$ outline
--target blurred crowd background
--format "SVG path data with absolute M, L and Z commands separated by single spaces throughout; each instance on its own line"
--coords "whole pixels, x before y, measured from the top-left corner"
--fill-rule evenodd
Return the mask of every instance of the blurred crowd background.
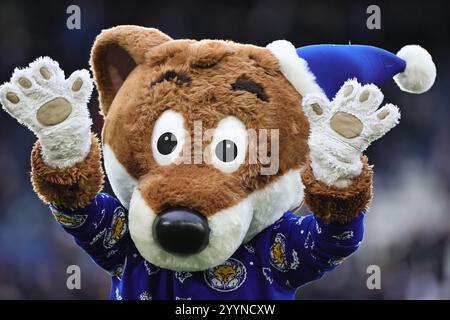
M 299 299 L 450 299 L 450 125 L 449 47 L 450 13 L 448 2 L 430 1 L 394 1 L 387 3 L 375 1 L 302 1 L 298 0 L 154 1 L 14 1 L 0 0 L 0 83 L 8 80 L 16 66 L 24 67 L 38 56 L 48 55 L 60 62 L 67 75 L 79 68 L 88 68 L 89 51 L 95 37 L 102 29 L 121 24 L 136 24 L 158 28 L 175 38 L 220 38 L 264 46 L 273 40 L 286 38 L 298 46 L 323 43 L 371 44 L 395 52 L 407 44 L 419 44 L 428 49 L 437 65 L 438 74 L 435 86 L 426 94 L 414 95 L 401 92 L 391 80 L 382 87 L 386 100 L 399 106 L 402 111 L 401 124 L 369 148 L 368 156 L 375 169 L 374 199 L 366 223 L 366 235 L 362 247 L 337 270 L 327 275 L 321 280 L 301 288 L 297 295 Z M 36 137 L 4 112 L 0 114 L 0 299 L 107 299 L 109 290 L 109 276 L 94 264 L 59 227 L 44 204 L 40 202 L 31 188 L 29 156 Z M 74 264 L 81 266 L 81 290 L 68 290 L 66 286 L 66 267 Z M 68 30 L 66 8 L 73 3 L 81 8 L 81 30 Z M 371 264 L 381 267 L 381 290 L 369 290 L 366 285 L 367 269 Z M 378 4 L 381 10 L 381 30 L 367 30 L 367 6 Z M 90 102 L 95 132 L 100 132 L 102 124 L 96 95 Z

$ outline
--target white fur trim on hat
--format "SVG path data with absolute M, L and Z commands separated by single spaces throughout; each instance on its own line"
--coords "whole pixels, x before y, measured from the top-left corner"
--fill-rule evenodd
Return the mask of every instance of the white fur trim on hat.
M 277 40 L 266 46 L 279 61 L 280 70 L 287 79 L 299 93 L 303 96 L 310 93 L 324 93 L 323 91 L 317 83 L 314 75 L 309 69 L 307 62 L 305 60 L 298 56 L 295 47 L 288 40 Z
M 397 56 L 406 62 L 406 66 L 405 71 L 394 76 L 394 79 L 398 86 L 404 91 L 417 94 L 425 92 L 431 88 L 434 83 L 436 76 L 436 67 L 430 54 L 425 49 L 418 45 L 406 45 L 397 54 Z

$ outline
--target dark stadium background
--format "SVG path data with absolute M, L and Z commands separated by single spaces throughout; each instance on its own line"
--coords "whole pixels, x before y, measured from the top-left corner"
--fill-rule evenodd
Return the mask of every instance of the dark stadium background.
M 322 43 L 372 44 L 395 52 L 407 44 L 420 44 L 431 52 L 439 72 L 434 88 L 425 95 L 413 95 L 401 92 L 391 80 L 382 87 L 387 101 L 398 105 L 403 112 L 400 126 L 369 148 L 368 156 L 376 171 L 374 203 L 366 221 L 366 236 L 361 249 L 338 269 L 316 282 L 301 288 L 298 293 L 299 299 L 450 299 L 450 188 L 449 69 L 450 7 L 447 2 L 427 1 L 393 1 L 388 3 L 373 1 L 301 1 L 297 0 L 213 1 L 53 1 L 10 1 L 0 0 L 0 82 L 8 81 L 14 67 L 25 66 L 38 56 L 47 55 L 59 61 L 67 75 L 79 68 L 87 68 L 90 48 L 96 35 L 105 28 L 120 24 L 135 24 L 160 28 L 174 38 L 221 38 L 264 46 L 273 40 L 286 38 L 298 46 Z M 46 206 L 39 201 L 33 192 L 29 180 L 29 154 L 36 137 L 4 112 L 0 113 L 0 299 L 106 299 L 109 291 L 109 277 L 92 262 L 57 225 Z M 366 25 L 366 8 L 372 3 L 381 6 L 382 30 L 367 30 Z M 82 274 L 81 290 L 67 290 L 66 285 L 66 267 L 73 264 L 80 265 Z M 81 7 L 81 30 L 67 30 L 66 25 L 66 9 L 71 3 Z M 368 265 L 378 265 L 381 269 L 381 290 L 369 290 L 366 286 Z M 95 95 L 89 107 L 95 120 L 94 130 L 99 132 L 102 124 Z

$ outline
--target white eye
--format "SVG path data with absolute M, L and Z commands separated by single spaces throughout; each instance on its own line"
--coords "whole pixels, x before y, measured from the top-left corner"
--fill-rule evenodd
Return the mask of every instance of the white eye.
M 167 110 L 161 114 L 155 123 L 152 134 L 151 145 L 153 156 L 156 162 L 160 165 L 167 165 L 173 163 L 178 157 L 183 146 L 185 138 L 186 132 L 184 128 L 184 119 L 181 114 L 171 110 Z
M 230 116 L 221 120 L 214 132 L 213 140 L 210 147 L 211 159 L 212 165 L 218 169 L 224 172 L 230 173 L 238 169 L 245 159 L 247 144 L 247 134 L 245 126 L 240 120 L 232 116 Z

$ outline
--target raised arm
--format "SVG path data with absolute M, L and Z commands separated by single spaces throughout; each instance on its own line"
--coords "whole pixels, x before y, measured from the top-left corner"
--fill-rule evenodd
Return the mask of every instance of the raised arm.
M 303 101 L 303 109 L 309 119 L 310 127 L 310 135 L 308 143 L 310 150 L 310 160 L 306 165 L 302 175 L 303 182 L 305 186 L 305 200 L 312 212 L 326 223 L 347 223 L 368 207 L 372 194 L 372 170 L 362 152 L 375 140 L 379 139 L 399 122 L 400 114 L 398 108 L 392 104 L 388 104 L 378 109 L 383 99 L 383 94 L 374 84 L 362 86 L 355 80 L 349 80 L 342 87 L 331 102 L 323 95 L 308 95 Z
M 104 176 L 101 164 L 101 152 L 99 140 L 91 131 L 91 120 L 87 106 L 93 87 L 93 83 L 87 70 L 75 71 L 67 80 L 58 63 L 45 56 L 36 60 L 24 69 L 16 69 L 10 81 L 0 87 L 0 100 L 4 108 L 8 113 L 30 129 L 39 138 L 34 146 L 31 157 L 32 171 L 31 178 L 34 189 L 39 197 L 46 203 L 50 205 L 55 218 L 100 265 L 109 271 L 115 270 L 125 252 L 127 228 L 124 211 L 119 202 L 111 196 L 98 194 L 102 190 Z
M 310 161 L 306 164 L 301 176 L 305 187 L 305 201 L 313 214 L 303 218 L 293 214 L 286 214 L 272 234 L 271 264 L 274 268 L 276 276 L 285 284 L 294 287 L 319 278 L 327 271 L 334 269 L 348 256 L 357 250 L 363 236 L 363 220 L 372 196 L 372 170 L 362 153 L 371 142 L 381 137 L 398 123 L 400 115 L 396 106 L 389 104 L 377 110 L 383 99 L 381 91 L 374 85 L 361 86 L 357 81 L 351 80 L 346 82 L 331 103 L 325 96 L 319 95 L 306 96 L 303 102 L 303 109 L 309 119 L 310 127 L 309 145 L 310 149 Z
M 81 208 L 87 205 L 101 189 L 103 184 L 103 174 L 101 166 L 101 154 L 98 140 L 91 132 L 91 120 L 87 106 L 93 87 L 88 71 L 84 70 L 75 71 L 67 80 L 57 62 L 45 57 L 36 60 L 24 69 L 16 69 L 9 83 L 2 85 L 0 89 L 0 98 L 5 111 L 29 128 L 37 136 L 38 140 L 34 146 L 31 159 L 32 169 L 32 183 L 37 194 L 46 203 L 67 208 Z

